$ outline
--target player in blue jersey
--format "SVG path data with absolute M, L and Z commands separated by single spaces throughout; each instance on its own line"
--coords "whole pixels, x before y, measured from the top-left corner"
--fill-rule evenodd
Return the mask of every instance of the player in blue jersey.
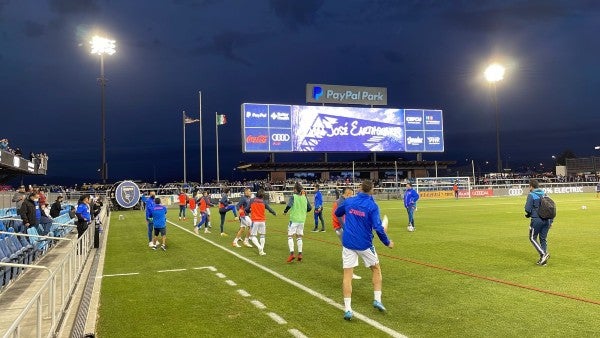
M 151 211 L 155 204 L 155 192 L 151 191 L 146 199 L 146 208 L 145 215 L 146 213 L 147 231 L 149 243 L 149 247 L 153 247 L 154 246 L 153 241 L 153 230 L 154 226 L 153 223 L 152 218 L 150 215 Z
M 343 264 L 343 293 L 345 309 L 344 319 L 351 320 L 353 315 L 351 305 L 353 268 L 358 266 L 359 256 L 364 262 L 365 266 L 371 269 L 374 294 L 373 306 L 380 311 L 387 311 L 381 302 L 382 290 L 382 275 L 378 257 L 373 244 L 373 229 L 377 234 L 380 240 L 386 247 L 393 248 L 395 244 L 388 237 L 381 223 L 379 209 L 372 196 L 373 183 L 369 180 L 364 180 L 361 185 L 361 191 L 354 197 L 349 197 L 334 211 L 337 217 L 345 216 L 342 237 L 343 248 L 342 252 Z
M 404 205 L 407 211 L 408 217 L 408 225 L 407 230 L 411 232 L 415 231 L 414 218 L 414 213 L 416 210 L 416 204 L 420 196 L 417 191 L 413 189 L 411 183 L 406 183 L 406 190 L 404 194 Z
M 225 216 L 228 211 L 232 211 L 234 215 L 235 220 L 238 220 L 237 212 L 236 210 L 236 206 L 230 201 L 228 196 L 231 188 L 225 188 L 224 192 L 223 192 L 219 201 L 220 226 L 221 236 L 228 236 L 224 231 Z
M 317 232 L 318 230 L 319 220 L 321 221 L 321 232 L 325 232 L 325 227 L 323 215 L 323 199 L 322 194 L 319 188 L 319 184 L 315 185 L 314 204 L 315 205 L 314 210 L 314 218 L 315 226 L 312 232 Z
M 150 210 L 150 216 L 153 222 L 154 226 L 154 235 L 153 244 L 152 248 L 155 250 L 158 244 L 158 236 L 161 235 L 162 241 L 161 249 L 166 251 L 166 220 L 167 208 L 161 204 L 160 198 L 154 198 L 154 204 L 151 209 L 147 206 L 147 210 Z
M 236 236 L 232 243 L 233 247 L 241 247 L 238 243 L 244 234 L 243 245 L 247 247 L 253 247 L 249 241 L 249 233 L 252 222 L 249 216 L 247 216 L 245 210 L 250 208 L 251 191 L 250 188 L 245 188 L 244 192 L 236 206 L 239 214 L 240 228 L 236 235 Z

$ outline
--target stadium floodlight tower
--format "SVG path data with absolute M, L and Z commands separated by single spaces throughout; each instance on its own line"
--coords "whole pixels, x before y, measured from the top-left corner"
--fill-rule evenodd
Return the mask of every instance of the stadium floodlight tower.
M 492 63 L 485 69 L 484 75 L 489 84 L 492 91 L 492 97 L 495 108 L 496 132 L 496 141 L 497 163 L 497 172 L 500 173 L 502 172 L 502 165 L 500 153 L 500 146 L 499 123 L 499 113 L 497 93 L 496 86 L 497 88 L 497 82 L 503 80 L 505 72 L 505 68 L 501 65 L 497 63 Z
M 100 78 L 98 79 L 101 87 L 101 127 L 102 159 L 101 176 L 103 185 L 107 180 L 106 146 L 106 135 L 105 112 L 105 90 L 106 80 L 104 74 L 104 54 L 113 55 L 116 51 L 115 40 L 112 40 L 98 36 L 94 36 L 90 42 L 91 46 L 91 54 L 95 54 L 100 56 Z

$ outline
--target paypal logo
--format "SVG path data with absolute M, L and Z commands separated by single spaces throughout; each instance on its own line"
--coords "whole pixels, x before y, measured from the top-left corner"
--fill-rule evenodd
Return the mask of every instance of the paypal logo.
M 312 95 L 315 100 L 319 100 L 319 99 L 323 94 L 323 89 L 319 86 L 314 86 Z

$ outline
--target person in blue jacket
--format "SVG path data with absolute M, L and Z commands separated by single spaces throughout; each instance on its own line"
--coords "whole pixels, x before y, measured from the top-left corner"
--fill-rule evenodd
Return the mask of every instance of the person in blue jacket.
M 345 216 L 342 235 L 343 281 L 343 293 L 345 310 L 344 319 L 351 320 L 353 316 L 351 305 L 352 285 L 353 270 L 358 264 L 359 256 L 364 262 L 365 266 L 371 269 L 374 294 L 373 306 L 380 311 L 387 311 L 381 302 L 382 290 L 382 274 L 377 254 L 373 242 L 373 229 L 377 234 L 379 239 L 386 247 L 394 248 L 394 242 L 389 239 L 382 225 L 379 209 L 372 196 L 373 183 L 369 180 L 364 180 L 361 185 L 361 191 L 354 197 L 347 198 L 342 205 L 338 206 L 335 212 L 336 217 Z
M 145 201 L 146 207 L 145 214 L 146 212 L 147 232 L 149 243 L 149 247 L 153 247 L 154 246 L 153 241 L 153 229 L 154 227 L 151 214 L 151 210 L 152 210 L 155 204 L 155 192 L 151 191 Z
M 553 219 L 543 219 L 539 217 L 538 212 L 539 206 L 540 208 L 541 198 L 546 194 L 543 190 L 539 188 L 539 182 L 533 178 L 529 184 L 530 193 L 528 194 L 525 206 L 525 217 L 530 218 L 529 239 L 540 257 L 536 264 L 543 266 L 547 264 L 549 257 L 547 246 L 547 236 L 553 222 Z
M 416 209 L 416 204 L 420 196 L 417 191 L 413 189 L 411 183 L 406 183 L 406 190 L 404 194 L 404 205 L 407 211 L 408 217 L 408 225 L 407 229 L 411 232 L 415 230 L 414 217 L 414 213 Z
M 166 251 L 166 220 L 167 208 L 161 204 L 160 198 L 155 198 L 154 203 L 151 210 L 147 204 L 147 210 L 150 210 L 150 214 L 149 214 L 154 226 L 154 233 L 153 244 L 152 248 L 155 250 L 158 244 L 158 236 L 161 235 L 162 241 L 161 249 Z
M 314 220 L 315 226 L 312 232 L 318 232 L 319 219 L 321 222 L 321 232 L 325 232 L 325 227 L 323 215 L 323 200 L 322 193 L 321 193 L 319 185 L 315 185 L 314 204 L 315 205 L 314 210 Z

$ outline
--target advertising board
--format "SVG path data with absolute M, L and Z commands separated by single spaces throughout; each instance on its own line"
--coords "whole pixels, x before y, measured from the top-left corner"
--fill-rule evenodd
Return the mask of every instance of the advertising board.
M 244 103 L 242 107 L 243 152 L 419 152 L 444 152 L 443 123 L 442 110 L 381 108 L 334 107 Z

